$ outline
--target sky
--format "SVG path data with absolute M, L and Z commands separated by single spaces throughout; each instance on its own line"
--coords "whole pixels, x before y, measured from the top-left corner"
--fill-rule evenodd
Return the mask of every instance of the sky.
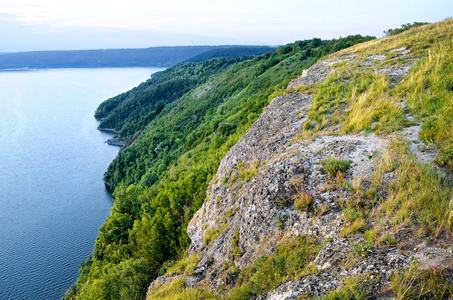
M 69 0 L 0 0 L 0 52 L 83 49 L 128 48 L 139 48 L 159 46 L 247 44 L 252 45 L 280 45 L 296 41 L 316 37 L 327 39 L 343 37 L 352 34 L 373 35 L 381 38 L 385 29 L 398 27 L 402 24 L 415 22 L 435 22 L 453 16 L 453 0 L 271 0 L 225 0 L 221 1 L 209 0 Z

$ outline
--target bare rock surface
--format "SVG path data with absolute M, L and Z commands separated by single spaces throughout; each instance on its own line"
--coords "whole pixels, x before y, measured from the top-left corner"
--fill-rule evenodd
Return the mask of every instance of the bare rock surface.
M 332 66 L 342 60 L 338 61 L 325 61 L 314 65 L 308 69 L 303 71 L 301 77 L 295 79 L 290 82 L 287 88 L 288 91 L 296 89 L 302 86 L 312 85 L 324 79 L 331 73 L 336 69 L 328 67 Z
M 110 138 L 112 139 L 108 139 L 105 143 L 107 143 L 109 145 L 117 146 L 121 147 L 125 146 L 126 142 L 122 140 L 121 140 L 118 138 Z
M 192 92 L 192 96 L 195 98 L 201 98 L 203 96 L 215 86 L 212 85 L 207 83 L 200 87 L 196 89 Z
M 442 249 L 437 247 L 428 247 L 426 244 L 418 246 L 419 250 L 413 256 L 426 268 L 431 267 L 435 267 L 441 269 L 453 269 L 453 255 L 451 250 Z
M 410 66 L 402 66 L 404 67 L 385 68 L 377 70 L 377 73 L 390 75 L 388 76 L 395 78 L 401 77 L 407 75 L 410 69 Z

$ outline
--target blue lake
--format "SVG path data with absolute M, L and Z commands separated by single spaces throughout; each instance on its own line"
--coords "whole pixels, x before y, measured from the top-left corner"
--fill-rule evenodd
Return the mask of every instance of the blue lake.
M 0 299 L 59 299 L 70 285 L 76 281 L 81 261 L 86 259 L 92 251 L 99 227 L 110 213 L 111 197 L 105 188 L 102 179 L 108 165 L 116 155 L 120 148 L 103 143 L 112 135 L 97 130 L 98 123 L 93 116 L 95 109 L 103 100 L 125 91 L 148 79 L 150 74 L 163 69 L 153 68 L 120 68 L 116 69 L 65 69 L 11 72 L 0 72 Z

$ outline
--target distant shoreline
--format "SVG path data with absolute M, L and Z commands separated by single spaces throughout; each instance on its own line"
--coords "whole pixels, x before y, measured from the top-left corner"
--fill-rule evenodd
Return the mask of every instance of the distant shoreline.
M 192 61 L 197 62 L 214 58 L 234 56 L 254 56 L 263 54 L 271 51 L 275 48 L 268 46 L 251 46 L 225 45 L 223 46 L 187 46 L 115 49 L 75 50 L 40 51 L 22 52 L 2 53 L 0 56 L 0 71 L 18 71 L 47 69 L 88 68 L 133 68 L 137 67 L 150 68 L 167 68 L 180 63 Z
M 114 133 L 117 134 L 118 134 L 118 131 L 114 129 L 110 128 L 104 128 L 98 127 L 97 129 L 101 131 Z
M 52 67 L 30 68 L 26 67 L 22 68 L 8 68 L 6 69 L 0 68 L 0 72 L 22 72 L 31 71 L 50 70 L 73 69 L 118 69 L 125 68 L 123 69 L 130 68 L 158 68 L 163 70 L 167 68 L 166 67 L 150 66 L 102 66 L 84 67 L 69 66 L 65 67 Z

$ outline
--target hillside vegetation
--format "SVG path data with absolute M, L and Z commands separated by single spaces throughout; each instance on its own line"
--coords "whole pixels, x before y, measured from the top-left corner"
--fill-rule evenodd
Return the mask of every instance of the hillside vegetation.
M 242 47 L 238 46 L 233 48 L 225 48 L 215 49 L 195 56 L 188 59 L 187 62 L 200 62 L 215 58 L 244 56 L 250 58 L 254 56 L 260 55 L 265 53 L 270 52 L 276 48 L 265 46 L 260 46 L 252 47 L 250 46 L 246 47 Z
M 363 41 L 371 40 L 373 37 L 351 36 L 337 40 L 324 41 L 319 39 L 300 41 L 280 47 L 272 52 L 244 61 L 240 59 L 222 58 L 200 63 L 186 63 L 154 75 L 150 81 L 123 95 L 109 100 L 98 108 L 97 117 L 104 118 L 104 126 L 115 128 L 123 139 L 132 137 L 109 167 L 105 175 L 105 183 L 114 190 L 114 203 L 106 223 L 101 226 L 92 257 L 82 263 L 79 280 L 67 291 L 67 298 L 88 299 L 139 299 L 145 297 L 146 288 L 152 279 L 166 271 L 164 263 L 183 254 L 191 242 L 186 233 L 187 224 L 205 200 L 208 183 L 216 172 L 220 161 L 259 116 L 272 98 L 285 92 L 288 83 L 321 57 Z M 131 111 L 136 118 L 128 118 Z
M 207 189 L 207 197 L 188 225 L 187 230 L 191 239 L 189 251 L 178 260 L 164 265 L 161 270 L 164 274 L 150 285 L 147 299 L 358 299 L 381 298 L 412 299 L 450 299 L 453 295 L 453 256 L 451 247 L 453 239 L 453 91 L 451 84 L 453 61 L 453 19 L 433 24 L 404 26 L 382 39 L 365 42 L 324 57 L 289 84 L 288 91 L 273 99 L 257 120 L 223 158 Z

